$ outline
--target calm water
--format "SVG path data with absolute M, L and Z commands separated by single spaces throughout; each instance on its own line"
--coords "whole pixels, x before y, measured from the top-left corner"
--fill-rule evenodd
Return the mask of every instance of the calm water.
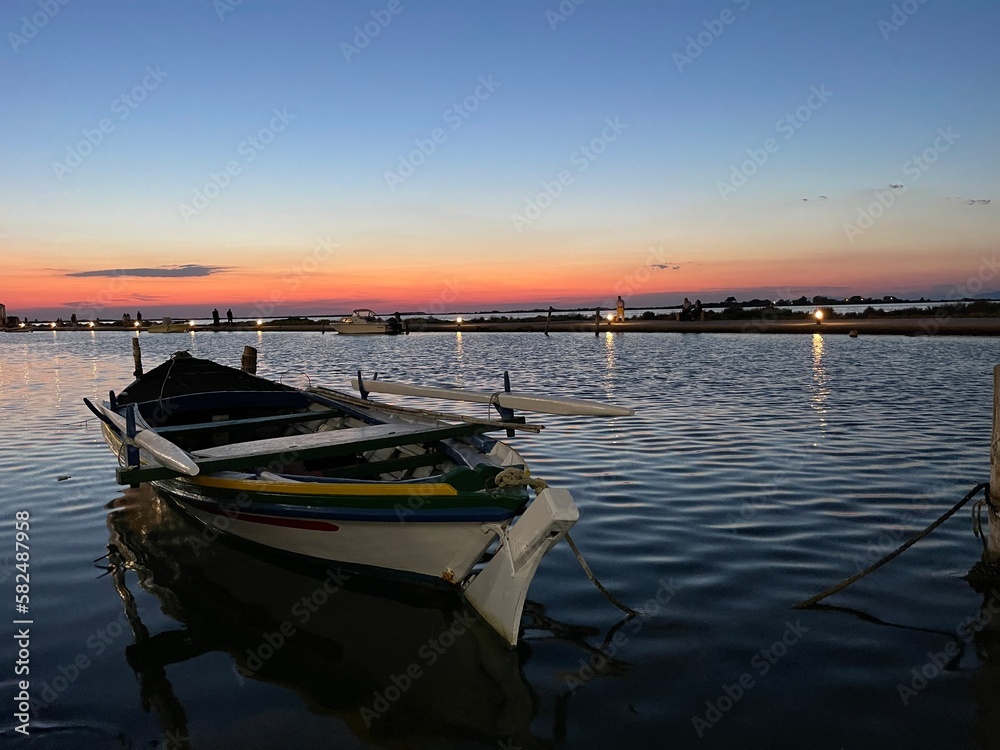
M 530 592 L 524 643 L 508 652 L 454 600 L 352 581 L 308 612 L 301 606 L 328 574 L 320 567 L 291 565 L 219 543 L 193 554 L 198 531 L 151 493 L 124 491 L 114 483 L 115 462 L 80 401 L 127 385 L 132 367 L 128 335 L 63 332 L 0 335 L 0 585 L 5 636 L 1 642 L 5 745 L 34 748 L 527 747 L 607 748 L 770 747 L 786 748 L 989 747 L 1000 745 L 1000 669 L 992 624 L 961 630 L 985 605 L 962 577 L 980 556 L 965 510 L 896 561 L 827 602 L 852 611 L 792 611 L 789 605 L 856 571 L 923 527 L 988 475 L 992 365 L 1000 361 L 1000 340 L 697 335 L 484 334 L 362 338 L 307 333 L 143 335 L 144 361 L 149 368 L 180 348 L 236 366 L 244 344 L 258 346 L 260 375 L 341 387 L 358 367 L 396 379 L 497 389 L 507 368 L 517 389 L 606 399 L 636 407 L 636 418 L 610 420 L 546 417 L 544 433 L 514 439 L 536 475 L 572 491 L 582 511 L 572 535 L 605 585 L 644 614 L 627 622 L 589 583 L 564 543 L 545 558 Z M 28 741 L 13 732 L 14 513 L 31 511 L 31 692 L 40 703 Z M 462 632 L 453 645 L 440 636 L 449 625 Z

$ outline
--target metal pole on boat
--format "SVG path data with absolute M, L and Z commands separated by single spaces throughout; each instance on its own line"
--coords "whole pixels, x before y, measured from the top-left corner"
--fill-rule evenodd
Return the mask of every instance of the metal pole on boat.
M 1000 365 L 996 365 L 993 370 L 993 416 L 990 460 L 991 464 L 988 509 L 989 522 L 987 547 L 985 555 L 989 561 L 994 562 L 1000 561 L 1000 512 L 997 507 L 1000 502 Z
M 257 370 L 257 350 L 253 347 L 248 345 L 244 347 L 241 363 L 241 370 L 248 373 L 255 375 Z
M 126 463 L 129 468 L 139 467 L 139 450 L 133 441 L 136 435 L 135 404 L 129 404 L 126 408 L 125 418 L 126 422 L 126 428 L 125 432 L 126 442 Z M 132 483 L 131 487 L 135 488 L 139 486 L 138 483 Z
M 141 354 L 140 341 L 137 334 L 132 340 L 132 346 L 135 368 L 134 373 L 134 377 L 138 378 L 143 375 L 143 369 L 141 359 Z

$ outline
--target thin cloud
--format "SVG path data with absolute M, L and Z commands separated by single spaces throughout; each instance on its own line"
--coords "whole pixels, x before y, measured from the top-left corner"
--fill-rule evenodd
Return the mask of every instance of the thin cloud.
M 653 264 L 648 267 L 654 270 L 679 270 L 682 266 L 668 263 L 664 264 Z
M 74 272 L 65 274 L 72 277 L 122 277 L 126 276 L 137 277 L 203 277 L 228 271 L 230 267 L 200 265 L 196 263 L 178 266 L 168 266 L 156 268 L 132 268 L 106 269 Z
M 992 199 L 975 199 L 957 196 L 948 196 L 948 200 L 954 200 L 970 206 L 984 206 L 992 203 Z

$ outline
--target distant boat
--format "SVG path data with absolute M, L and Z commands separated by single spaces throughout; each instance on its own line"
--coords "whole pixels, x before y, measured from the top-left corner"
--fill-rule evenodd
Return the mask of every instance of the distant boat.
M 148 325 L 145 330 L 150 333 L 181 333 L 189 331 L 192 327 L 191 323 L 186 321 L 182 322 L 173 322 L 170 317 L 164 317 L 161 323 Z
M 362 399 L 325 388 L 297 389 L 179 351 L 168 361 L 141 376 L 102 406 L 84 400 L 101 421 L 104 437 L 123 465 L 116 477 L 122 485 L 149 481 L 206 526 L 268 547 L 406 579 L 457 586 L 476 609 L 511 644 L 516 643 L 524 598 L 540 560 L 577 520 L 579 511 L 569 493 L 530 479 L 522 458 L 507 444 L 484 437 L 489 430 L 540 429 L 516 421 L 509 410 L 503 421 L 469 418 L 381 404 L 367 399 L 368 391 L 404 392 L 408 386 L 426 397 L 474 400 L 492 395 L 445 388 L 429 389 L 377 381 L 361 384 Z M 619 416 L 632 410 L 578 399 L 552 398 L 502 392 L 491 396 L 501 409 L 522 408 L 538 412 Z
M 346 316 L 330 326 L 339 333 L 347 335 L 370 334 L 394 334 L 402 332 L 402 325 L 395 319 L 385 320 L 369 309 L 355 309 L 351 316 Z
M 144 330 L 149 333 L 182 333 L 191 330 L 191 325 L 184 323 L 169 323 L 167 324 L 154 324 L 147 327 Z

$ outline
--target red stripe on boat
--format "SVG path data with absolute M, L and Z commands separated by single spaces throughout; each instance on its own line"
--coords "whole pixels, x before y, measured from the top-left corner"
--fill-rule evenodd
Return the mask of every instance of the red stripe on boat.
M 213 509 L 198 506 L 200 510 L 217 515 L 227 515 L 227 517 L 254 523 L 301 529 L 325 531 L 339 531 L 339 526 L 332 522 L 320 520 L 294 519 L 267 516 L 249 513 L 237 513 L 232 515 Z

